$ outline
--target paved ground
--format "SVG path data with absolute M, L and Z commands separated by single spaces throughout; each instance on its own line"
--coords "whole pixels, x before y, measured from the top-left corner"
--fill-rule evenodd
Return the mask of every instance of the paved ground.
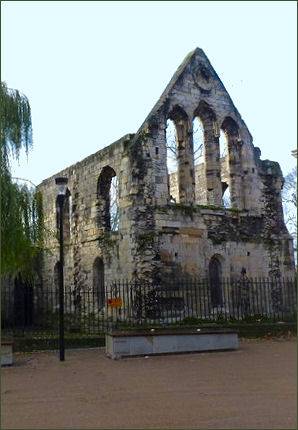
M 69 428 L 76 429 L 99 428 L 143 428 L 260 429 L 296 429 L 296 338 L 268 340 L 245 340 L 238 351 L 135 358 L 113 361 L 105 357 L 103 350 L 75 350 L 67 351 L 65 363 L 60 363 L 55 352 L 18 354 L 16 366 L 2 370 L 2 429 L 36 429 Z

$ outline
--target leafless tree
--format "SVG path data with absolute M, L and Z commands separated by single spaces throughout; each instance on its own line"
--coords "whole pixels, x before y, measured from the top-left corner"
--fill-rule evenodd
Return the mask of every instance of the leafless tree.
M 285 220 L 287 226 L 290 233 L 294 237 L 294 242 L 295 254 L 297 251 L 297 167 L 294 167 L 285 177 L 285 181 L 284 186 L 282 192 L 282 198 L 284 210 Z
M 110 220 L 111 230 L 113 231 L 117 231 L 119 227 L 119 181 L 117 176 L 114 176 L 111 181 L 110 194 Z
M 169 173 L 177 171 L 178 148 L 177 147 L 176 130 L 175 125 L 173 121 L 169 120 L 167 126 L 166 134 L 167 156 L 167 161 Z M 203 126 L 200 120 L 196 118 L 193 123 L 193 144 L 194 164 L 197 165 L 204 162 L 203 155 L 204 146 L 203 143 Z

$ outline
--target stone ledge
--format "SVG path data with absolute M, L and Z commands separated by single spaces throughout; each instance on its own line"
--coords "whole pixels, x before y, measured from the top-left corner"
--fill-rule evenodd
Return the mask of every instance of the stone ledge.
M 212 351 L 223 350 L 229 350 L 238 349 L 239 346 L 238 335 L 236 331 L 231 329 L 207 329 L 185 330 L 181 329 L 175 330 L 156 330 L 152 331 L 147 330 L 141 331 L 115 331 L 106 334 L 106 352 L 107 356 L 113 359 L 124 357 L 163 354 L 176 354 L 190 352 Z

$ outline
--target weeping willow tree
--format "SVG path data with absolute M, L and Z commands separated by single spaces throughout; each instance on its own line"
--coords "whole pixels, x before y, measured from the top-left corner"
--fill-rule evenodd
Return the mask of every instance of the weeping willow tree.
M 27 155 L 32 143 L 32 129 L 30 105 L 27 98 L 16 90 L 8 89 L 5 83 L 1 82 L 0 99 L 0 133 L 1 155 L 1 175 L 0 180 L 1 192 L 1 276 L 15 276 L 20 275 L 24 278 L 31 279 L 34 274 L 36 259 L 42 246 L 43 238 L 43 223 L 41 195 L 33 188 L 26 185 L 21 186 L 14 182 L 11 173 L 11 160 L 19 158 L 20 150 L 25 149 Z

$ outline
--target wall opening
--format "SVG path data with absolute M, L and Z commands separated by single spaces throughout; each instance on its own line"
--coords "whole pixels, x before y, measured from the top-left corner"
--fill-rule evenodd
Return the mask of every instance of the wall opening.
M 210 261 L 209 264 L 209 277 L 211 297 L 211 303 L 213 307 L 222 306 L 223 301 L 222 300 L 222 270 L 221 263 L 218 257 L 217 256 L 213 256 Z
M 203 142 L 203 151 L 204 159 L 203 170 L 197 167 L 197 171 L 202 170 L 199 175 L 195 175 L 201 177 L 201 185 L 196 182 L 196 201 L 200 203 L 216 205 L 220 205 L 222 196 L 220 178 L 220 172 L 218 128 L 215 114 L 211 107 L 205 101 L 201 101 L 194 113 L 194 132 L 198 123 L 199 131 L 198 135 Z M 198 140 L 194 133 L 194 141 Z M 201 193 L 204 200 L 202 201 Z M 197 145 L 198 148 L 201 145 Z
M 98 184 L 97 188 L 98 192 L 98 206 L 99 208 L 98 225 L 100 227 L 104 226 L 106 230 L 111 231 L 118 231 L 119 227 L 119 181 L 117 176 L 114 170 L 109 166 L 105 166 L 102 171 L 98 179 Z
M 222 182 L 222 203 L 223 207 L 227 208 L 231 208 L 231 201 L 230 190 L 229 186 L 226 182 Z
M 221 129 L 220 128 L 219 143 L 219 153 L 220 159 L 225 158 L 228 152 L 228 139 L 226 133 Z
M 226 117 L 223 122 L 221 127 L 222 131 L 226 137 L 227 145 L 227 149 L 225 180 L 229 185 L 231 205 L 233 207 L 241 209 L 243 206 L 243 197 L 242 170 L 241 149 L 242 145 L 239 133 L 239 128 L 237 123 L 230 117 Z
M 174 134 L 175 140 L 170 137 L 170 132 L 173 136 L 173 125 L 167 123 L 169 130 L 168 132 L 169 140 L 167 138 L 167 150 L 170 157 L 170 154 L 176 155 L 177 165 L 177 185 L 178 191 L 176 199 L 176 202 L 185 203 L 193 203 L 194 201 L 195 186 L 194 169 L 194 158 L 192 141 L 189 129 L 189 123 L 187 114 L 180 106 L 176 105 L 169 114 L 168 119 L 174 123 L 175 130 Z M 168 185 L 171 191 L 171 184 Z M 172 168 L 170 164 L 170 170 Z
M 170 197 L 170 201 L 178 203 L 179 201 L 178 178 L 178 166 L 177 155 L 176 132 L 176 128 L 173 120 L 169 119 L 168 118 L 166 126 L 166 139 L 167 161 L 168 181 L 169 193 Z
M 193 144 L 194 162 L 195 166 L 200 165 L 198 164 L 204 163 L 204 127 L 202 122 L 200 118 L 199 117 L 195 117 L 193 121 Z
M 198 117 L 194 117 L 192 126 L 193 134 L 193 148 L 194 158 L 195 180 L 195 202 L 198 204 L 206 204 L 207 201 L 206 196 L 205 164 L 205 156 L 204 133 L 204 126 L 202 120 Z
M 21 277 L 20 274 L 15 277 L 14 282 L 13 300 L 14 322 L 15 326 L 24 328 L 33 324 L 34 308 L 34 304 L 33 287 Z
M 103 261 L 100 257 L 96 257 L 93 264 L 93 292 L 96 298 L 97 303 L 99 308 L 102 309 L 105 305 L 105 295 L 104 274 L 104 265 Z

